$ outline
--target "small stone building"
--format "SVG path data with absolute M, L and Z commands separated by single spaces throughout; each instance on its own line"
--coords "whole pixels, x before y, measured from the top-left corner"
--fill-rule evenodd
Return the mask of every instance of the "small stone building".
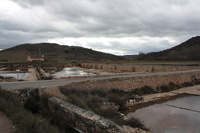
M 44 61 L 44 55 L 41 56 L 43 57 L 39 57 L 33 56 L 32 57 L 29 55 L 27 56 L 27 60 L 28 62 L 37 61 Z

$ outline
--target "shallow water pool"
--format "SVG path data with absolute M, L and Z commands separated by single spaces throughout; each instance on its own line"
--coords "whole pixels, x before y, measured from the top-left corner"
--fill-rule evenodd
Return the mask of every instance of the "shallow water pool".
M 23 72 L 25 73 L 19 72 L 21 73 L 17 73 L 14 71 L 0 71 L 0 76 L 7 77 L 12 77 L 16 79 L 25 80 L 26 80 L 29 74 L 30 73 Z
M 200 133 L 200 96 L 191 96 L 187 97 L 179 98 L 178 99 L 170 101 L 160 104 L 156 104 L 151 106 L 136 110 L 135 112 L 131 112 L 127 114 L 127 118 L 136 117 L 134 118 L 139 118 L 150 130 L 151 131 L 157 133 Z
M 51 75 L 54 77 L 66 77 L 81 76 L 94 76 L 97 74 L 91 73 L 90 73 L 78 70 L 73 68 L 68 67 L 66 68 L 65 68 L 61 71 L 57 72 L 54 74 Z

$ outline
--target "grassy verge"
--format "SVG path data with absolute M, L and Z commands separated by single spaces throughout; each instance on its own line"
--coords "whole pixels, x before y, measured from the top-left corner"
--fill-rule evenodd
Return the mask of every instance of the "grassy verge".
M 0 89 L 0 111 L 2 111 L 8 118 L 12 120 L 13 124 L 16 125 L 17 129 L 16 133 L 59 133 L 59 130 L 56 128 L 52 126 L 38 115 L 34 115 L 30 112 L 25 109 L 16 95 L 15 95 L 10 92 L 5 91 Z

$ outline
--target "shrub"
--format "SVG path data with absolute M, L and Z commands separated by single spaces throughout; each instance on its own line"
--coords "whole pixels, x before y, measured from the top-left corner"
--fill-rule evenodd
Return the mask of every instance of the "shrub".
M 97 89 L 93 89 L 92 91 L 91 89 L 89 93 L 92 95 L 96 95 L 100 97 L 106 97 L 107 93 L 105 90 Z
M 126 123 L 127 122 L 123 119 L 121 119 L 121 117 L 117 110 L 111 107 L 107 107 L 109 108 L 103 108 L 105 109 L 100 108 L 93 110 L 93 111 L 97 114 L 113 121 L 117 124 L 120 125 L 125 125 Z
M 133 91 L 128 92 L 118 89 L 114 89 L 110 91 L 107 91 L 99 89 L 89 90 L 91 91 L 81 90 L 81 91 L 74 89 L 67 89 L 63 87 L 64 88 L 60 88 L 61 92 L 68 97 L 66 101 L 82 108 L 91 110 L 97 114 L 113 121 L 117 124 L 120 125 L 131 125 L 132 127 L 136 127 L 146 129 L 142 123 L 139 120 L 131 118 L 128 122 L 122 118 L 121 114 L 113 107 L 106 107 L 104 108 L 101 106 L 103 102 L 114 103 L 120 106 L 120 109 L 122 109 L 126 107 L 126 104 L 129 99 L 136 99 L 137 101 L 143 99 L 140 97 L 135 97 Z M 153 88 L 146 86 L 140 90 L 142 90 L 142 93 L 151 93 L 156 92 Z M 59 120 L 54 119 L 53 123 L 59 123 Z M 57 112 L 58 114 L 56 115 L 60 117 L 59 115 L 59 112 Z
M 36 93 L 36 91 L 33 91 L 33 92 L 28 98 L 26 101 L 26 104 L 25 102 L 24 107 L 32 112 L 32 113 L 37 114 L 39 110 L 39 102 L 40 98 L 39 100 L 39 94 L 38 89 Z
M 127 92 L 126 92 L 120 89 L 113 89 L 109 92 L 112 93 L 118 94 L 122 96 L 124 96 L 122 95 L 129 93 Z
M 88 107 L 86 103 L 85 102 L 84 98 L 83 98 L 80 100 L 78 96 L 74 94 L 72 94 L 67 97 L 67 102 L 71 103 L 82 108 L 87 109 L 88 109 Z
M 71 127 L 71 125 L 73 121 L 70 120 L 72 119 L 66 119 L 66 117 L 64 117 L 62 111 L 58 109 L 60 108 L 58 107 L 57 106 L 57 110 L 51 111 L 50 106 L 49 108 L 48 100 L 50 97 L 49 95 L 45 94 L 44 94 L 40 96 L 40 101 L 39 106 L 40 110 L 40 114 L 44 117 L 49 120 L 51 124 L 56 126 L 61 130 L 64 132 L 72 132 Z
M 84 90 L 71 89 L 67 89 L 64 87 L 60 87 L 59 89 L 61 93 L 62 93 L 66 96 L 68 96 L 72 94 L 74 94 L 78 96 L 79 97 L 88 97 L 89 94 L 88 91 Z
M 163 85 L 158 88 L 156 89 L 162 92 L 168 92 L 174 90 L 172 87 L 165 85 Z
M 103 99 L 97 96 L 90 96 L 89 98 L 85 99 L 86 104 L 88 105 L 91 110 L 93 110 L 95 108 L 100 108 L 98 107 L 102 104 L 103 100 Z
M 131 117 L 133 118 L 128 119 L 126 124 L 134 128 L 138 128 L 148 131 L 149 129 L 144 126 L 146 125 L 142 124 L 144 123 L 139 120 L 140 119 L 135 118 Z
M 122 97 L 118 94 L 116 94 L 112 93 L 108 95 L 108 99 L 109 101 L 114 103 L 118 105 L 120 105 L 120 107 L 121 109 L 126 107 L 126 103 L 128 100 L 128 98 L 126 97 Z
M 157 91 L 151 87 L 149 86 L 144 86 L 144 87 L 136 89 L 132 91 L 131 92 L 131 93 L 139 95 L 152 94 L 157 93 Z
M 13 104 L 17 106 L 21 106 L 22 107 L 23 106 L 20 102 L 19 98 L 17 97 L 18 96 L 12 93 L 7 91 L 1 90 L 1 87 L 0 89 L 0 98 L 4 99 L 8 102 L 12 102 Z
M 184 87 L 189 87 L 195 85 L 191 82 L 185 82 L 181 85 Z

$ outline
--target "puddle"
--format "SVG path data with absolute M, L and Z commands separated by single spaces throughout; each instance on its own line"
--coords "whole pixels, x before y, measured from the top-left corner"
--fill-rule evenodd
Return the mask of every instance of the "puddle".
M 97 74 L 91 73 L 90 73 L 82 71 L 72 68 L 66 67 L 68 68 L 65 68 L 61 71 L 57 72 L 54 74 L 51 75 L 54 77 L 69 77 L 72 76 L 70 77 L 77 76 L 94 76 Z
M 17 79 L 26 80 L 27 76 L 28 78 L 29 73 L 24 72 L 24 73 L 19 72 L 21 73 L 17 73 L 14 71 L 0 71 L 0 76 L 7 77 L 12 77 Z
M 187 97 L 184 97 L 180 98 L 160 104 L 156 104 L 151 106 L 136 110 L 135 112 L 131 112 L 127 114 L 127 118 L 136 117 L 134 118 L 139 118 L 152 132 L 159 133 L 185 133 L 189 132 L 194 133 L 199 133 L 200 131 L 200 96 L 191 96 Z

